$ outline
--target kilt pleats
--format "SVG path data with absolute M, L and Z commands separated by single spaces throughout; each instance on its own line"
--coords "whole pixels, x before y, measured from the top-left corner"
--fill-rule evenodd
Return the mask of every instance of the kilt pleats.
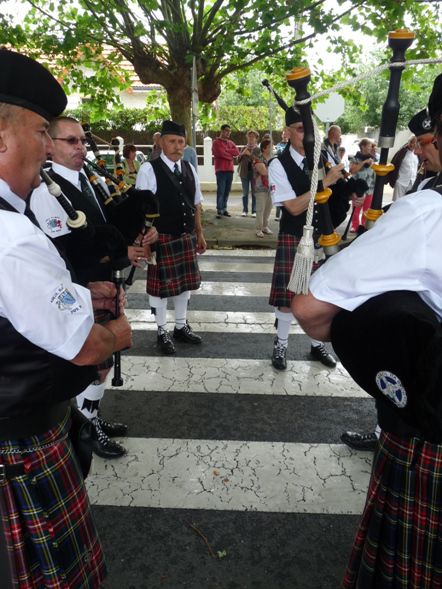
M 183 292 L 199 289 L 201 282 L 201 276 L 198 265 L 196 250 L 196 235 L 184 234 L 181 237 L 177 238 L 167 234 L 159 234 L 159 238 L 157 246 L 157 265 L 149 265 L 147 275 L 147 293 L 152 296 L 166 298 L 179 295 Z
M 344 589 L 436 589 L 442 586 L 442 445 L 431 444 L 418 438 L 403 439 L 388 433 L 383 433 L 376 453 L 366 503 L 343 582 Z
M 105 577 L 106 571 L 101 546 L 92 517 L 84 482 L 67 436 L 69 422 L 68 415 L 63 423 L 43 434 L 20 440 L 0 442 L 0 464 L 10 464 L 24 462 L 26 474 L 0 483 L 0 489 L 6 509 L 3 520 L 6 524 L 10 550 L 15 567 L 17 585 L 18 589 L 91 589 L 100 587 Z M 47 445 L 46 448 L 29 453 L 13 454 L 8 452 Z
M 294 235 L 283 233 L 279 233 L 275 258 L 270 295 L 269 298 L 269 304 L 275 307 L 290 307 L 291 301 L 295 295 L 287 288 L 290 278 L 296 253 L 296 249 L 300 239 Z M 315 261 L 313 265 L 312 272 L 314 272 L 321 264 Z

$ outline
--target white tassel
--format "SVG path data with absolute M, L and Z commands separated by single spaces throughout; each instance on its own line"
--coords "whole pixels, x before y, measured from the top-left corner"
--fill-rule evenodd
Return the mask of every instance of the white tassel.
M 298 245 L 290 278 L 288 289 L 296 294 L 308 294 L 309 282 L 315 256 L 315 252 L 313 236 L 313 226 L 309 225 L 305 225 L 303 229 L 303 235 Z

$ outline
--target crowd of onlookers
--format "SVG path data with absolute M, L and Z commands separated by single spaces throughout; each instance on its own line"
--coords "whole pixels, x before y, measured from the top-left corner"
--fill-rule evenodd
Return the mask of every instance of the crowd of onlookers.
M 272 206 L 268 176 L 268 163 L 272 158 L 281 154 L 288 144 L 287 132 L 282 130 L 280 142 L 273 144 L 268 133 L 261 137 L 256 130 L 248 130 L 245 135 L 245 146 L 239 147 L 230 139 L 231 127 L 227 124 L 222 124 L 219 134 L 213 141 L 212 148 L 217 187 L 216 200 L 216 218 L 232 217 L 227 207 L 233 180 L 235 165 L 242 185 L 242 217 L 250 215 L 256 219 L 255 230 L 259 238 L 272 234 L 269 224 Z M 335 152 L 344 166 L 345 173 L 365 180 L 369 187 L 363 204 L 352 213 L 351 231 L 356 232 L 358 227 L 365 224 L 364 212 L 370 207 L 376 175 L 371 166 L 378 160 L 376 141 L 364 137 L 359 141 L 357 153 L 348 155 L 342 143 L 341 129 L 333 124 L 328 130 L 324 146 L 328 139 L 336 148 Z M 414 183 L 420 161 L 416 152 L 416 138 L 412 135 L 407 143 L 402 147 L 399 154 L 400 158 L 394 186 L 393 200 L 397 200 L 407 192 Z M 126 144 L 123 150 L 124 180 L 134 186 L 140 162 L 137 158 L 136 145 Z M 194 147 L 187 145 L 184 150 L 183 159 L 189 161 L 197 171 L 198 167 L 197 153 Z M 154 133 L 153 144 L 148 159 L 153 160 L 161 155 L 160 133 Z M 275 219 L 280 220 L 280 209 L 276 206 Z

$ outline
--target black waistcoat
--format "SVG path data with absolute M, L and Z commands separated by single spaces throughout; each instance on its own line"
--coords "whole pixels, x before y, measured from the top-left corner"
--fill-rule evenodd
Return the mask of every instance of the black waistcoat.
M 52 354 L 35 345 L 25 338 L 16 330 L 8 319 L 0 316 L 0 431 L 1 429 L 1 420 L 22 415 L 31 414 L 35 409 L 53 405 L 77 395 L 96 378 L 96 370 L 94 366 L 80 367 Z M 0 197 L 0 209 L 8 210 L 19 214 L 16 210 Z
M 193 173 L 188 162 L 181 160 L 181 164 L 182 174 L 180 180 L 175 176 L 161 158 L 158 158 L 151 162 L 156 178 L 157 184 L 157 193 L 159 200 L 159 217 L 155 222 L 155 226 L 159 233 L 170 234 L 175 236 L 179 236 L 183 233 L 192 233 L 195 228 L 195 209 L 194 200 L 196 189 L 196 185 Z
M 52 170 L 51 168 L 48 173 L 54 181 L 58 184 L 65 195 L 70 201 L 75 210 L 80 210 L 84 212 L 88 220 L 95 225 L 101 225 L 107 222 L 107 218 L 102 206 L 100 198 L 94 186 L 92 186 L 97 196 L 98 205 L 104 216 L 104 218 L 98 209 L 84 196 L 80 190 L 76 188 L 73 184 Z
M 62 250 L 73 268 L 78 282 L 85 286 L 89 281 L 110 280 L 112 271 L 109 263 L 100 263 L 98 259 L 103 258 L 107 250 L 105 246 L 100 247 L 100 239 L 89 238 L 80 232 L 73 231 L 68 234 L 54 238 L 53 240 L 57 248 Z M 70 201 L 74 209 L 85 213 L 88 225 L 94 228 L 96 232 L 108 224 L 106 214 L 97 191 L 93 185 L 100 209 L 104 213 L 104 218 L 98 209 L 70 182 L 51 169 L 47 172 L 59 186 L 64 194 Z M 106 237 L 104 235 L 101 240 L 105 241 Z
M 310 190 L 310 180 L 306 173 L 298 166 L 292 157 L 290 152 L 289 143 L 282 153 L 278 157 L 285 171 L 290 184 L 296 195 L 302 195 Z M 294 235 L 299 238 L 302 237 L 303 228 L 306 223 L 306 217 L 307 211 L 295 216 L 291 214 L 282 206 L 280 224 L 280 233 L 286 233 Z M 317 214 L 315 210 L 313 224 L 315 227 L 317 224 Z

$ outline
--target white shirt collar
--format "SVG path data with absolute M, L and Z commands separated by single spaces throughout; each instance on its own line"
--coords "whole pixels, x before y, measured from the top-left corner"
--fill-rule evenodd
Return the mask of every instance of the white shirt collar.
M 26 205 L 26 201 L 22 198 L 15 194 L 10 188 L 7 182 L 0 178 L 0 196 L 5 200 L 15 209 L 22 214 L 24 213 Z
M 79 174 L 82 173 L 75 170 L 72 170 L 60 164 L 53 162 L 52 167 L 53 171 L 58 174 L 76 187 L 80 187 Z
M 173 173 L 175 164 L 177 164 L 180 171 L 181 173 L 181 160 L 179 160 L 176 162 L 173 161 L 166 157 L 163 152 L 160 155 L 160 157 L 163 161 L 169 168 Z
M 290 145 L 290 153 L 292 157 L 292 158 L 298 166 L 302 169 L 303 169 L 303 161 L 306 155 L 302 155 L 297 151 Z

